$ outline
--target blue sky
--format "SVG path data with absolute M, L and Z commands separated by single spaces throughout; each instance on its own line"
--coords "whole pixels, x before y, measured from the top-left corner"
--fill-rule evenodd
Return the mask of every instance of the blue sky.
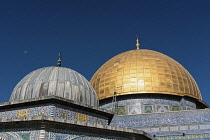
M 7 102 L 14 87 L 25 75 L 34 70 L 43 67 L 56 65 L 58 51 L 62 52 L 62 66 L 76 70 L 83 75 L 89 80 L 98 68 L 109 59 L 118 54 L 135 48 L 135 37 L 138 33 L 142 49 L 148 49 L 158 51 L 171 57 L 183 65 L 192 75 L 198 84 L 205 102 L 210 105 L 210 54 L 210 0 L 179 0 L 181 1 L 173 0 L 89 0 L 31 0 L 0 0 L 0 48 L 1 46 L 0 56 L 1 64 L 0 75 L 0 102 Z

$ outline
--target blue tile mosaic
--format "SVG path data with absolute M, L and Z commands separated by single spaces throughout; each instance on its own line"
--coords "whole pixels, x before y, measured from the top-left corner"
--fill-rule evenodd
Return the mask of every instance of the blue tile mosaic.
M 0 119 L 4 120 L 14 118 L 26 117 L 39 116 L 49 116 L 58 118 L 71 120 L 82 121 L 92 123 L 97 123 L 105 125 L 108 123 L 108 119 L 104 116 L 102 115 L 98 115 L 94 113 L 86 111 L 81 109 L 77 109 L 67 106 L 56 104 L 44 104 L 42 105 L 38 105 L 23 107 L 13 109 L 1 110 L 0 115 Z
M 177 139 L 196 139 L 209 138 L 210 140 L 210 135 L 206 135 L 210 133 L 210 109 L 199 109 L 201 110 L 196 109 L 198 110 L 182 111 L 173 112 L 159 113 L 144 114 L 130 115 L 115 115 L 110 125 L 114 126 L 123 127 L 127 127 L 129 128 L 142 130 L 152 135 L 156 135 L 156 138 L 161 139 L 168 139 L 173 140 L 174 138 Z M 187 136 L 183 138 L 183 133 Z
M 121 112 L 121 115 L 126 115 L 138 114 L 149 113 L 166 112 L 184 110 L 192 110 L 196 109 L 196 106 L 195 101 L 194 101 L 190 99 L 181 98 L 170 96 L 161 96 L 155 95 L 157 96 L 136 96 L 132 97 L 128 96 L 124 97 L 118 97 L 116 102 L 114 103 L 109 100 L 103 102 L 100 107 L 103 108 L 110 110 L 113 110 L 113 106 L 121 107 L 124 106 L 125 108 L 125 113 L 123 114 Z
M 62 130 L 54 129 L 50 129 L 49 138 L 51 140 L 129 140 L 129 138 L 125 138 L 118 136 L 120 137 L 112 136 L 105 136 L 104 134 L 104 136 L 101 134 L 96 133 L 98 132 L 92 133 L 77 132 Z
M 39 136 L 39 132 L 38 130 L 28 129 L 10 129 L 9 131 L 5 130 L 4 132 L 0 132 L 0 139 L 7 140 L 37 140 L 37 139 Z

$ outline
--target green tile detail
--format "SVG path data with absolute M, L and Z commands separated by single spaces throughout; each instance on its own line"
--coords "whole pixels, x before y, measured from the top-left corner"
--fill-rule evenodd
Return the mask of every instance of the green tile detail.
M 144 105 L 144 113 L 152 113 L 153 111 L 153 106 L 151 105 Z
M 126 106 L 119 106 L 118 109 L 118 113 L 116 114 L 121 115 L 125 115 L 126 114 L 125 107 Z
M 24 140 L 30 140 L 30 133 L 19 133 L 19 136 Z
M 178 106 L 172 106 L 172 111 L 180 111 L 180 107 Z

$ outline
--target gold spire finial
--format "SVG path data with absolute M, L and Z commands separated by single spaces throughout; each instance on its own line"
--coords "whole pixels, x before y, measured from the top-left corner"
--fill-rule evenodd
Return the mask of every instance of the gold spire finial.
M 136 46 L 138 50 L 140 46 L 139 42 L 138 37 L 138 36 L 136 36 L 137 40 L 136 38 Z

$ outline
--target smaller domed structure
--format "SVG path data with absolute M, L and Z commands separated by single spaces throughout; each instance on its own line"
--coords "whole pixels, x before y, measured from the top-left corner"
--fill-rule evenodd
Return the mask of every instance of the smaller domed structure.
M 44 67 L 46 68 L 41 68 L 34 71 L 30 73 L 26 76 L 17 84 L 12 93 L 10 99 L 10 101 L 24 100 L 44 96 L 52 96 L 52 95 L 84 103 L 85 104 L 93 106 L 98 106 L 98 98 L 94 90 L 88 81 L 80 74 L 75 71 L 68 68 L 60 67 Z

